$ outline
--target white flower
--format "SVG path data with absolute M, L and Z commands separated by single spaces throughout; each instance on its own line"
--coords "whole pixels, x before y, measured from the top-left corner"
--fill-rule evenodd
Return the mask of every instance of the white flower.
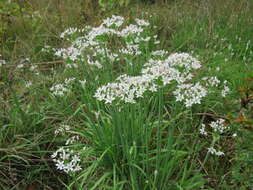
M 155 86 L 152 85 L 153 79 L 150 75 L 134 76 L 121 75 L 115 80 L 117 81 L 113 83 L 109 83 L 99 88 L 98 88 L 94 96 L 96 98 L 101 101 L 105 101 L 105 103 L 111 103 L 115 100 L 118 99 L 126 103 L 135 103 L 135 99 L 142 97 L 144 93 L 150 89 L 155 90 Z
M 74 81 L 76 79 L 73 77 L 71 78 L 66 78 L 64 82 L 65 82 L 65 85 L 68 85 Z
M 195 70 L 200 68 L 201 66 L 200 62 L 198 60 L 187 53 L 175 53 L 171 55 L 165 60 L 170 64 L 170 65 L 182 67 L 186 69 L 186 71 L 189 71 L 193 69 Z
M 6 61 L 4 60 L 0 60 L 0 67 L 6 64 Z
M 62 124 L 64 125 L 62 125 L 57 129 L 55 130 L 55 134 L 58 135 L 60 133 L 66 132 L 70 131 L 70 126 L 68 125 Z
M 75 153 L 75 151 L 69 148 L 65 147 L 60 147 L 57 151 L 52 154 L 51 157 L 55 163 L 57 169 L 61 170 L 67 173 L 74 172 L 81 170 L 83 170 L 82 169 L 79 163 L 81 162 L 80 155 L 79 153 Z
M 139 33 L 143 32 L 143 28 L 139 27 L 136 25 L 130 24 L 130 25 L 123 29 L 123 30 L 119 32 L 119 36 L 124 37 L 126 37 L 133 34 L 141 34 Z
M 102 66 L 97 60 L 95 61 L 91 61 L 88 57 L 88 60 L 87 61 L 89 65 L 93 65 L 99 68 L 99 69 L 103 67 Z
M 153 51 L 151 54 L 151 55 L 156 56 L 163 56 L 167 54 L 168 52 L 164 50 L 156 50 L 158 51 Z
M 63 161 L 57 161 L 57 164 L 56 162 L 57 169 L 62 170 L 64 170 L 65 166 Z
M 186 107 L 190 107 L 194 104 L 201 104 L 201 99 L 207 95 L 207 90 L 198 83 L 195 84 L 180 84 L 178 85 L 176 90 L 172 93 L 176 96 L 176 101 L 184 101 Z
M 37 65 L 32 65 L 29 70 L 31 71 L 35 71 L 37 69 Z
M 69 59 L 73 61 L 75 61 L 79 60 L 79 58 L 81 55 L 82 50 L 79 49 L 73 46 L 69 46 L 71 47 L 58 49 L 55 53 L 56 56 L 63 57 L 65 59 Z
M 206 81 L 208 86 L 214 87 L 218 87 L 219 83 L 220 85 L 220 80 L 215 76 L 213 77 L 205 77 L 201 79 Z
M 119 27 L 123 24 L 124 20 L 124 18 L 120 16 L 112 15 L 112 17 L 110 18 L 104 19 L 102 24 L 106 26 L 106 27 L 110 27 L 114 25 L 117 25 L 115 26 Z
M 82 88 L 85 88 L 85 85 L 87 81 L 85 79 L 83 80 L 79 80 L 80 85 L 81 83 Z
M 26 82 L 25 87 L 28 88 L 32 86 L 32 82 L 31 81 L 27 81 L 29 82 Z
M 70 63 L 72 64 L 66 64 L 66 68 L 78 68 L 78 65 L 74 63 Z
M 72 162 L 76 163 L 80 161 L 80 157 L 78 155 L 74 155 L 72 158 Z
M 133 43 L 139 44 L 137 43 L 143 42 L 147 42 L 152 38 L 150 37 L 145 37 L 145 38 L 137 36 L 133 41 L 135 42 Z
M 78 141 L 79 140 L 79 136 L 73 136 L 71 137 L 66 141 L 65 145 L 68 145 L 73 144 L 73 143 Z
M 222 97 L 226 97 L 226 96 L 230 91 L 229 87 L 225 85 L 224 84 L 224 88 L 221 92 Z
M 109 43 L 107 39 L 117 35 L 117 40 L 120 39 L 126 42 L 126 47 L 122 47 L 122 49 L 118 51 L 125 54 L 134 55 L 140 55 L 139 44 L 142 41 L 147 42 L 152 38 L 148 36 L 144 37 L 140 35 L 146 30 L 142 27 L 149 25 L 149 23 L 143 20 L 139 19 L 135 21 L 139 24 L 137 25 L 130 24 L 123 29 L 119 27 L 122 26 L 124 22 L 124 17 L 114 15 L 109 18 L 103 20 L 100 26 L 92 27 L 88 26 L 82 29 L 72 28 L 66 29 L 60 36 L 61 38 L 65 38 L 75 33 L 78 33 L 78 35 L 70 45 L 69 47 L 56 49 L 55 51 L 55 55 L 71 61 L 75 63 L 80 62 L 87 62 L 88 64 L 97 66 L 98 68 L 102 68 L 102 60 L 108 59 L 112 62 L 118 61 L 120 58 L 118 54 L 114 52 L 111 52 L 109 48 L 105 48 L 105 45 Z M 77 65 L 72 63 L 73 64 L 67 64 L 66 68 L 77 68 Z M 127 41 L 126 39 L 130 34 L 132 38 L 131 42 Z
M 73 170 L 74 172 L 82 170 L 81 166 L 80 165 L 76 165 L 74 169 Z
M 16 67 L 19 69 L 23 68 L 24 66 L 24 64 L 20 64 Z
M 201 135 L 205 135 L 206 137 L 207 133 L 205 130 L 205 126 L 206 125 L 202 124 L 200 129 L 199 130 L 199 131 Z
M 219 119 L 219 120 L 211 122 L 210 125 L 211 127 L 214 131 L 215 132 L 223 133 L 227 128 L 224 124 L 225 120 L 223 119 Z
M 209 149 L 208 147 L 208 152 L 211 154 L 219 156 L 224 156 L 225 154 L 223 152 L 219 151 L 218 152 L 215 148 L 211 147 Z
M 171 66 L 167 63 L 163 61 L 157 60 L 153 60 L 151 59 L 145 66 L 147 67 L 143 69 L 142 70 L 142 74 L 147 74 L 151 75 L 154 79 L 157 79 L 161 78 L 163 82 L 164 86 L 168 84 L 174 80 L 180 83 L 184 82 L 189 79 L 190 75 L 187 76 L 183 73 L 182 73 L 175 68 Z
M 224 152 L 218 151 L 216 153 L 217 156 L 224 156 L 225 155 Z
M 68 28 L 68 29 L 61 33 L 60 36 L 61 38 L 65 38 L 67 35 L 71 35 L 77 32 L 79 30 L 76 28 Z
M 20 64 L 27 63 L 25 62 L 30 62 L 30 59 L 29 58 L 25 58 L 20 60 Z
M 137 98 L 141 98 L 146 91 L 154 92 L 159 88 L 167 85 L 174 81 L 178 83 L 177 89 L 173 93 L 176 97 L 176 101 L 184 101 L 186 106 L 189 107 L 195 104 L 201 104 L 201 99 L 207 95 L 207 90 L 198 83 L 194 84 L 184 84 L 194 76 L 190 72 L 190 70 L 200 68 L 200 62 L 188 54 L 184 53 L 181 54 L 173 54 L 163 61 L 150 59 L 141 72 L 141 75 L 137 76 L 132 76 L 122 75 L 116 79 L 116 82 L 109 83 L 97 89 L 97 90 L 94 96 L 100 101 L 105 101 L 105 103 L 111 103 L 117 99 L 122 101 L 126 103 L 135 103 Z M 156 83 L 159 79 L 164 83 L 158 86 Z M 184 71 L 179 71 L 178 67 L 184 68 Z M 127 49 L 126 52 L 130 52 Z
M 211 148 L 208 148 L 208 152 L 212 154 L 215 154 L 216 152 L 216 151 L 213 147 L 209 147 Z
M 56 158 L 56 157 L 58 153 L 59 152 L 54 152 L 51 156 L 51 158 Z
M 71 91 L 67 88 L 66 88 L 64 84 L 57 84 L 55 85 L 50 88 L 50 91 L 52 91 L 52 94 L 56 96 L 62 96 L 66 93 L 70 92 Z
M 72 83 L 75 79 L 76 78 L 66 78 L 63 84 L 57 84 L 51 87 L 50 90 L 51 91 L 53 95 L 57 96 L 61 96 L 65 95 L 65 94 L 70 92 L 70 89 L 69 88 Z
M 151 24 L 146 21 L 142 19 L 135 19 L 136 23 L 140 26 L 148 26 Z

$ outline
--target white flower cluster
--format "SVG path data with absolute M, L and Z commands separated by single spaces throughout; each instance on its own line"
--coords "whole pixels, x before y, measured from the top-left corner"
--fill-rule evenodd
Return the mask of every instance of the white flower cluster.
M 218 87 L 219 83 L 220 85 L 220 81 L 216 76 L 214 77 L 203 77 L 202 80 L 206 81 L 206 85 L 213 87 Z
M 17 68 L 20 69 L 24 68 L 24 64 L 19 64 L 18 63 Z
M 20 61 L 20 62 L 17 66 L 16 68 L 18 69 L 22 69 L 28 66 L 27 63 L 30 63 L 30 59 L 28 58 L 22 58 Z
M 66 93 L 70 92 L 69 88 L 68 88 L 63 84 L 57 84 L 53 86 L 50 88 L 50 92 L 51 91 L 53 95 L 58 96 L 62 96 Z
M 171 54 L 173 55 L 168 56 L 168 58 L 162 61 L 163 60 L 152 60 L 154 59 L 149 60 L 149 62 L 145 64 L 145 68 L 141 70 L 143 74 L 149 74 L 153 76 L 154 76 L 155 79 L 157 79 L 161 78 L 164 85 L 168 84 L 172 81 L 174 80 L 178 83 L 180 84 L 189 80 L 192 79 L 193 75 L 190 72 L 190 70 L 194 69 L 198 69 L 196 68 L 192 68 L 188 70 L 184 69 L 184 70 L 185 71 L 180 71 L 179 69 L 183 70 L 182 69 L 178 67 L 182 67 L 184 68 L 184 66 L 181 61 L 185 61 L 183 60 L 174 60 L 176 61 L 172 63 L 171 61 L 171 57 L 174 57 L 175 54 Z M 178 58 L 180 58 L 180 54 L 177 54 Z M 182 53 L 182 56 L 185 56 L 185 53 Z M 191 57 L 190 54 L 189 57 Z M 189 67 L 191 66 L 186 66 Z
M 57 151 L 52 154 L 51 157 L 55 163 L 57 169 L 64 171 L 64 172 L 69 173 L 78 171 L 82 170 L 82 169 L 79 163 L 80 163 L 81 159 L 80 158 L 80 154 L 75 152 L 74 150 L 67 147 L 60 147 Z
M 77 32 L 78 32 L 80 36 L 75 38 L 75 39 L 68 48 L 61 48 L 56 50 L 55 55 L 71 61 L 75 62 L 79 61 L 88 63 L 88 64 L 97 66 L 98 68 L 102 68 L 101 61 L 107 59 L 112 62 L 118 61 L 119 57 L 118 53 L 121 53 L 133 55 L 141 55 L 140 42 L 148 42 L 152 37 L 146 36 L 145 32 L 146 28 L 150 25 L 147 21 L 141 19 L 137 19 L 134 21 L 138 24 L 132 24 L 122 27 L 124 22 L 124 17 L 112 15 L 112 17 L 103 20 L 100 26 L 92 27 L 88 26 L 82 29 L 70 28 L 64 31 L 59 37 L 64 38 Z M 108 40 L 114 36 L 120 42 L 123 47 L 116 50 L 112 50 L 105 44 L 108 44 L 110 40 Z
M 95 60 L 97 61 L 92 61 L 90 57 L 91 56 L 86 56 L 88 57 L 87 62 L 89 65 L 93 65 L 97 67 L 98 68 L 102 68 L 102 65 L 98 62 L 100 61 Z
M 116 25 L 114 26 L 120 27 L 124 22 L 124 18 L 120 16 L 112 15 L 112 17 L 110 18 L 104 19 L 102 24 L 106 26 L 106 27 L 110 27 Z
M 87 81 L 85 79 L 83 80 L 79 80 L 79 84 L 80 83 L 82 88 L 86 88 L 85 87 Z
M 163 61 L 159 60 L 155 60 L 151 59 L 145 66 L 141 71 L 142 75 L 138 76 L 131 76 L 123 75 L 117 78 L 116 82 L 110 83 L 99 88 L 98 88 L 94 97 L 101 101 L 105 101 L 105 103 L 111 103 L 115 100 L 118 99 L 126 103 L 135 103 L 137 98 L 143 97 L 143 94 L 147 91 L 156 92 L 158 88 L 165 86 L 173 81 L 176 81 L 178 85 L 176 89 L 173 93 L 176 97 L 176 101 L 184 101 L 186 107 L 190 107 L 194 104 L 201 104 L 201 99 L 207 95 L 207 90 L 202 86 L 198 83 L 195 84 L 187 83 L 193 76 L 189 71 L 200 68 L 201 66 L 199 61 L 186 53 L 181 54 L 177 53 L 173 54 Z M 163 84 L 158 86 L 158 80 L 161 80 Z M 183 72 L 177 68 L 183 68 Z
M 224 124 L 225 120 L 223 119 L 219 119 L 219 120 L 211 122 L 210 125 L 210 127 L 215 131 L 213 132 L 218 132 L 222 134 L 223 132 L 224 134 L 224 132 L 227 128 Z
M 199 130 L 200 134 L 203 135 L 207 136 L 207 133 L 205 129 L 205 125 L 203 124 L 202 124 L 200 129 Z
M 168 52 L 164 50 L 155 50 L 157 51 L 153 51 L 151 54 L 151 55 L 156 56 L 166 56 L 164 55 L 168 54 Z
M 207 95 L 207 90 L 204 88 L 198 83 L 195 84 L 182 84 L 178 85 L 176 90 L 172 93 L 176 96 L 176 101 L 180 101 L 181 103 L 183 100 L 186 107 L 190 107 L 194 104 L 201 104 L 201 99 Z
M 137 25 L 142 26 L 148 26 L 151 24 L 145 21 L 146 20 L 136 18 L 135 20 L 137 24 Z
M 168 57 L 166 61 L 172 66 L 178 66 L 182 68 L 185 68 L 187 72 L 191 71 L 193 69 L 198 69 L 202 66 L 201 65 L 200 61 L 196 59 L 196 58 L 192 56 L 187 53 L 174 53 Z
M 135 44 L 131 43 L 127 43 L 126 48 L 123 48 L 119 50 L 120 53 L 128 55 L 140 55 L 141 53 L 140 49 L 139 51 L 139 46 Z
M 74 69 L 78 68 L 78 64 L 74 63 L 70 63 L 72 64 L 68 64 L 67 63 L 66 68 L 70 68 Z
M 209 149 L 208 147 L 208 152 L 211 154 L 219 156 L 224 156 L 225 155 L 224 152 L 219 151 L 218 152 L 215 148 L 211 147 Z
M 78 48 L 74 47 L 70 47 L 66 48 L 62 48 L 58 49 L 55 53 L 55 55 L 63 58 L 64 59 L 69 59 L 73 61 L 79 60 L 80 54 L 81 53 Z
M 41 52 L 50 52 L 50 50 L 54 49 L 48 45 L 44 45 L 44 46 L 41 50 Z
M 25 86 L 26 88 L 30 88 L 32 86 L 32 82 L 31 81 L 27 81 L 26 83 L 25 81 Z
M 62 124 L 64 125 L 62 125 L 57 129 L 55 131 L 55 135 L 59 135 L 58 134 L 70 131 L 70 126 L 68 125 Z
M 97 89 L 96 93 L 95 93 L 94 97 L 101 101 L 105 101 L 105 103 L 111 103 L 115 100 L 118 99 L 124 102 L 129 103 L 136 103 L 135 99 L 143 96 L 144 92 L 148 91 L 155 91 L 157 90 L 157 86 L 153 83 L 153 79 L 150 75 L 134 76 L 121 75 L 121 76 L 116 79 L 116 82 L 110 83 Z
M 67 35 L 72 35 L 78 31 L 80 31 L 76 28 L 68 28 L 68 29 L 61 33 L 60 36 L 61 38 L 65 38 Z
M 76 79 L 74 78 L 69 78 L 65 79 L 65 80 L 63 84 L 57 84 L 51 87 L 50 90 L 51 91 L 53 95 L 57 96 L 61 96 L 65 95 L 65 94 L 70 92 L 70 84 Z
M 226 129 L 227 130 L 229 128 L 224 125 L 225 121 L 224 119 L 219 119 L 216 121 L 212 121 L 209 125 L 213 131 L 214 132 L 216 132 L 220 134 L 224 133 Z M 207 133 L 205 129 L 206 129 L 206 126 L 203 124 L 202 123 L 200 130 L 199 129 L 200 133 L 200 134 L 205 135 L 207 135 Z
M 226 97 L 227 95 L 230 91 L 229 87 L 227 85 L 227 81 L 224 81 L 224 86 L 222 91 L 221 92 L 222 97 Z
M 79 140 L 79 136 L 74 136 L 70 137 L 66 142 L 65 145 L 69 145 L 74 143 L 78 141 Z
M 20 60 L 20 64 L 28 63 L 31 62 L 30 58 L 24 58 Z
M 203 77 L 202 80 L 205 81 L 205 86 L 208 87 L 215 87 L 215 88 L 219 87 L 220 84 L 222 84 L 223 85 L 223 89 L 221 91 L 221 95 L 222 97 L 226 97 L 227 95 L 230 91 L 229 86 L 228 88 L 227 83 L 226 79 L 223 83 L 223 84 L 221 82 L 216 76 L 212 77 Z
M 38 66 L 36 65 L 32 65 L 29 69 L 31 72 L 36 71 L 38 68 Z
M 213 139 L 214 138 L 212 146 L 209 149 L 208 147 L 208 152 L 211 154 L 219 156 L 221 156 L 225 155 L 224 152 L 218 151 L 214 148 L 214 144 L 216 143 L 217 139 L 216 134 L 217 135 L 219 135 L 219 136 L 224 133 L 227 129 L 230 129 L 224 125 L 225 121 L 224 119 L 219 119 L 216 121 L 212 121 L 209 125 L 212 130 L 212 133 L 213 131 L 216 135 L 214 137 L 212 134 Z M 200 129 L 199 130 L 200 134 L 205 136 L 209 135 L 208 134 L 206 130 L 206 125 L 202 124 Z M 234 135 L 233 136 L 234 138 Z
M 143 28 L 133 24 L 131 24 L 118 33 L 119 36 L 122 37 L 128 37 L 126 36 L 137 34 L 137 35 L 143 32 L 144 30 Z
M 4 60 L 0 60 L 0 67 L 6 64 L 6 61 Z

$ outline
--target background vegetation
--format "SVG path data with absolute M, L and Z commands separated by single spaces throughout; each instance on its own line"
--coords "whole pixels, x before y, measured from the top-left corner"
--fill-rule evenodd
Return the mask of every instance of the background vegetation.
M 251 190 L 253 186 L 253 135 L 252 131 L 253 123 L 253 109 L 252 105 L 253 87 L 253 2 L 246 0 L 180 0 L 168 1 L 100 0 L 96 1 L 88 0 L 47 0 L 7 1 L 0 1 L 0 60 L 6 60 L 6 64 L 0 67 L 0 189 L 26 190 L 39 189 L 160 189 L 233 189 Z M 69 27 L 83 27 L 89 25 L 96 26 L 105 18 L 113 14 L 123 16 L 130 21 L 136 18 L 142 18 L 150 21 L 153 26 L 157 26 L 156 31 L 161 42 L 160 49 L 164 49 L 171 53 L 176 52 L 187 52 L 198 56 L 203 64 L 202 73 L 213 73 L 221 79 L 227 80 L 231 91 L 230 96 L 221 101 L 216 101 L 214 96 L 201 107 L 195 109 L 200 115 L 194 115 L 192 111 L 187 112 L 178 104 L 168 101 L 168 110 L 172 107 L 176 110 L 172 113 L 163 112 L 163 117 L 159 116 L 160 112 L 159 101 L 155 99 L 149 100 L 156 106 L 148 108 L 155 114 L 149 119 L 165 120 L 164 131 L 169 126 L 176 126 L 165 133 L 163 138 L 170 139 L 166 145 L 172 149 L 182 150 L 181 154 L 169 154 L 162 166 L 168 171 L 162 171 L 156 179 L 155 173 L 147 174 L 152 185 L 145 185 L 146 178 L 142 176 L 143 171 L 137 158 L 126 158 L 133 161 L 131 166 L 126 166 L 119 160 L 109 160 L 122 155 L 115 150 L 110 157 L 98 157 L 96 152 L 105 153 L 106 147 L 95 138 L 96 149 L 91 152 L 87 163 L 91 163 L 86 171 L 76 175 L 67 175 L 57 170 L 50 156 L 66 139 L 64 136 L 56 136 L 55 131 L 61 122 L 75 127 L 72 132 L 84 137 L 88 140 L 79 144 L 90 143 L 94 137 L 91 130 L 95 115 L 88 109 L 97 108 L 96 101 L 91 102 L 89 106 L 81 106 L 88 101 L 82 96 L 85 92 L 79 89 L 71 96 L 57 102 L 50 94 L 49 89 L 55 81 L 68 77 L 86 75 L 86 70 L 69 73 L 63 72 L 62 62 L 49 51 L 45 53 L 41 50 L 47 46 L 54 47 L 63 47 L 65 42 L 58 35 Z M 198 124 L 211 122 L 218 117 L 228 118 L 230 124 L 236 128 L 237 134 L 237 139 L 230 138 L 222 143 L 229 155 L 220 158 L 212 157 L 203 165 L 205 159 L 204 148 L 209 140 L 199 135 Z M 127 115 L 117 115 L 125 121 L 107 119 L 116 111 L 102 106 L 103 118 L 101 124 L 105 126 L 110 125 L 131 125 Z M 137 118 L 150 117 L 147 112 Z M 133 143 L 129 148 L 134 152 L 136 147 Z M 168 178 L 171 187 L 162 181 Z M 36 72 L 30 70 L 31 66 L 36 66 Z M 32 81 L 32 86 L 27 87 L 28 81 Z M 123 143 L 119 137 L 114 141 Z M 140 124 L 143 120 L 138 120 L 136 125 Z M 107 136 L 112 135 L 109 130 Z M 157 132 L 155 126 L 153 133 Z M 21 69 L 20 64 L 24 65 Z

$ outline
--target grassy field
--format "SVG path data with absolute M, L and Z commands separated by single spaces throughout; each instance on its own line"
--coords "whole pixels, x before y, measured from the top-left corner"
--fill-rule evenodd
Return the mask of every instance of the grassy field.
M 253 190 L 253 6 L 253 2 L 246 0 L 212 0 L 145 1 L 137 1 L 47 0 L 9 1 L 5 0 L 0 3 L 0 178 L 0 190 L 51 190 L 55 189 L 66 190 L 192 190 L 202 189 L 233 190 Z

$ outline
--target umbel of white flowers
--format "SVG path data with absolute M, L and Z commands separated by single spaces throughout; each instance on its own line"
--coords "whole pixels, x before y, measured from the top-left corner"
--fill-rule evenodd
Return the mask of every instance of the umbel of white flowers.
M 164 87 L 174 82 L 177 84 L 175 88 L 172 92 L 176 99 L 176 101 L 184 102 L 186 107 L 190 107 L 195 104 L 200 104 L 203 97 L 204 97 L 208 94 L 208 90 L 207 90 L 209 86 L 217 86 L 220 82 L 217 78 L 213 78 L 213 80 L 202 80 L 206 83 L 203 86 L 200 82 L 192 83 L 188 82 L 194 77 L 192 71 L 200 68 L 201 66 L 200 62 L 197 59 L 186 53 L 175 53 L 167 57 L 168 58 L 164 60 L 155 60 L 151 59 L 144 67 L 141 72 L 141 75 L 137 76 L 132 76 L 122 75 L 117 78 L 115 82 L 109 83 L 105 85 L 98 88 L 94 96 L 96 98 L 100 101 L 110 104 L 115 101 L 121 101 L 127 103 L 135 103 L 137 98 L 143 97 L 144 93 L 148 91 L 154 92 L 159 88 Z M 162 84 L 158 83 L 158 80 L 163 82 Z
M 133 55 L 137 55 L 141 54 L 139 47 L 140 42 L 144 41 L 148 42 L 151 38 L 150 36 L 144 37 L 145 35 L 144 30 L 150 25 L 147 21 L 140 19 L 135 19 L 136 24 L 132 24 L 128 25 L 123 28 L 122 26 L 125 20 L 124 17 L 112 15 L 114 16 L 103 20 L 100 26 L 95 27 L 87 26 L 84 29 L 70 28 L 61 33 L 60 37 L 64 39 L 69 39 L 76 34 L 80 35 L 73 41 L 72 41 L 70 46 L 66 48 L 62 48 L 56 49 L 55 55 L 61 57 L 65 59 L 69 59 L 74 62 L 80 60 L 86 60 L 89 64 L 94 65 L 100 68 L 103 66 L 96 60 L 93 64 L 93 58 L 100 56 L 109 58 L 112 62 L 115 61 L 119 54 L 113 52 L 109 49 L 104 49 L 105 42 L 99 37 L 106 36 L 114 36 L 121 39 L 126 42 L 126 47 L 122 47 L 122 49 L 119 49 L 118 53 Z M 90 55 L 86 55 L 84 56 L 83 52 L 88 49 L 88 50 L 92 50 Z M 132 41 L 126 40 L 130 34 L 133 39 Z M 88 60 L 85 58 L 88 57 Z

